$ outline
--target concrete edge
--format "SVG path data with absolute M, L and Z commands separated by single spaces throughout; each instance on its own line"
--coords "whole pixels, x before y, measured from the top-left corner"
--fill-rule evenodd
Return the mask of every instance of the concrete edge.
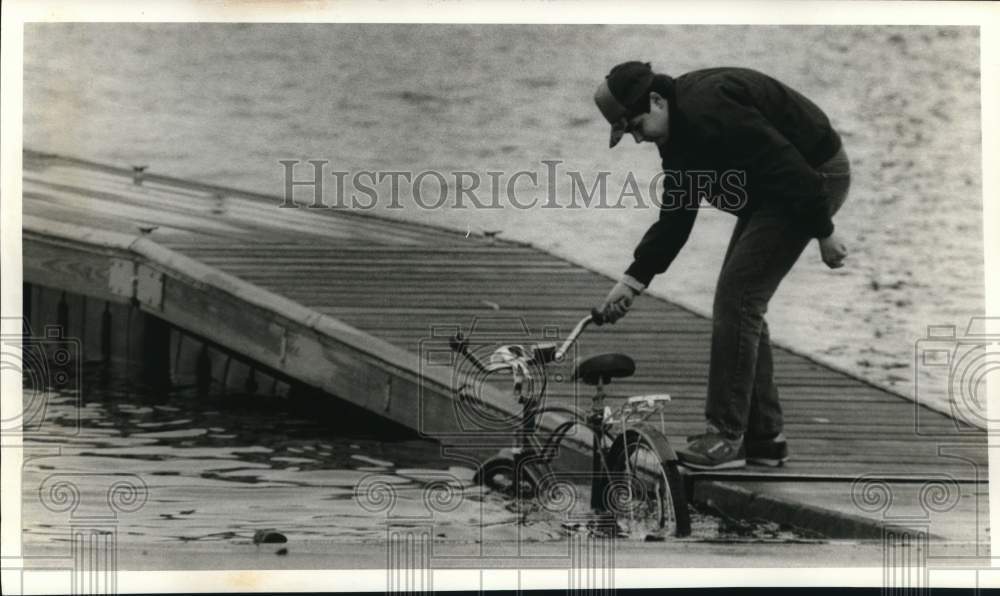
M 691 503 L 734 518 L 764 520 L 820 534 L 830 539 L 884 539 L 887 531 L 895 530 L 915 534 L 927 531 L 895 523 L 892 524 L 859 515 L 854 515 L 796 501 L 755 492 L 731 482 L 693 479 L 694 484 L 691 493 Z M 928 538 L 936 540 L 948 540 L 940 535 L 928 534 Z

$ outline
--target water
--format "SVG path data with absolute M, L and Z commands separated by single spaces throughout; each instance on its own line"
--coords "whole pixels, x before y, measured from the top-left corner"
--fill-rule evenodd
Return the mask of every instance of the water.
M 832 272 L 823 266 L 815 246 L 809 247 L 774 299 L 768 315 L 775 340 L 945 411 L 949 410 L 948 383 L 913 364 L 916 345 L 931 325 L 955 325 L 961 336 L 970 317 L 984 313 L 978 34 L 976 28 L 896 27 L 501 26 L 167 25 L 48 24 L 25 27 L 25 146 L 123 165 L 147 163 L 153 171 L 272 194 L 284 191 L 280 159 L 328 159 L 335 170 L 473 171 L 540 172 L 538 190 L 521 180 L 522 198 L 545 197 L 544 159 L 562 160 L 561 171 L 610 171 L 608 186 L 616 195 L 631 168 L 638 180 L 649 180 L 660 165 L 654 149 L 625 142 L 613 152 L 606 149 L 607 128 L 590 100 L 595 83 L 617 61 L 639 57 L 670 73 L 726 64 L 760 68 L 806 93 L 825 109 L 844 137 L 855 174 L 851 195 L 835 221 L 851 252 L 846 268 Z M 377 213 L 474 231 L 501 229 L 505 237 L 525 240 L 616 277 L 627 267 L 633 247 L 656 215 L 653 209 L 418 209 L 405 191 L 398 209 L 387 209 L 391 199 L 383 193 Z M 733 218 L 710 209 L 701 213 L 689 243 L 669 272 L 653 282 L 651 290 L 707 314 Z M 559 176 L 555 188 L 558 197 L 570 196 L 569 179 Z M 593 298 L 597 303 L 610 288 L 594 287 Z
M 22 520 L 26 552 L 69 542 L 68 523 L 111 514 L 110 501 L 125 503 L 118 513 L 117 532 L 121 547 L 203 543 L 237 546 L 252 544 L 256 531 L 275 530 L 286 536 L 290 547 L 310 542 L 362 543 L 384 541 L 390 517 L 394 526 L 433 522 L 434 538 L 445 550 L 475 543 L 559 541 L 588 528 L 567 522 L 568 514 L 548 512 L 534 505 L 519 510 L 511 500 L 474 485 L 469 464 L 442 457 L 440 446 L 333 399 L 284 401 L 229 394 L 200 397 L 185 389 L 164 395 L 116 378 L 106 380 L 88 364 L 81 392 L 47 393 L 43 424 L 25 437 L 25 451 L 33 456 L 24 464 Z M 694 513 L 692 541 L 749 540 L 782 542 L 804 537 L 773 524 L 750 524 Z M 139 487 L 140 499 L 108 497 L 110 487 L 123 479 Z M 66 482 L 80 495 L 79 506 L 71 512 L 66 509 Z M 589 498 L 583 489 L 576 510 L 586 509 Z
M 91 375 L 85 378 L 82 402 L 73 394 L 50 394 L 45 425 L 26 442 L 32 447 L 59 446 L 59 454 L 34 460 L 25 466 L 25 528 L 30 537 L 65 540 L 65 527 L 51 522 L 62 518 L 45 510 L 36 492 L 48 475 L 71 476 L 87 495 L 110 482 L 102 473 L 135 474 L 145 486 L 149 501 L 138 511 L 127 515 L 129 539 L 147 542 L 230 541 L 249 542 L 257 530 L 275 528 L 298 539 L 364 540 L 380 538 L 379 514 L 366 512 L 355 499 L 355 487 L 368 477 L 391 483 L 399 495 L 396 514 L 423 505 L 421 489 L 429 479 L 446 476 L 467 487 L 473 471 L 441 458 L 439 445 L 418 438 L 409 432 L 369 416 L 359 417 L 345 404 L 298 403 L 294 405 L 240 395 L 200 397 L 184 390 L 163 396 L 118 380 L 106 386 Z M 476 501 L 470 494 L 469 507 Z

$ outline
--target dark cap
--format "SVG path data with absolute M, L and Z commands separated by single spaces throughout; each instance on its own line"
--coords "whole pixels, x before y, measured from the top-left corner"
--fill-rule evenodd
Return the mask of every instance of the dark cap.
M 595 102 L 603 115 L 612 126 L 609 147 L 614 147 L 627 130 L 630 110 L 638 101 L 648 94 L 654 75 L 650 63 L 630 61 L 615 66 L 599 86 L 594 96 Z

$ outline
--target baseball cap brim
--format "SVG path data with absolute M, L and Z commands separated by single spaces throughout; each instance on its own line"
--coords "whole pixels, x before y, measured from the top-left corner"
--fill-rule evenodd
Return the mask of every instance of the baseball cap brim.
M 626 132 L 628 122 L 627 118 L 628 110 L 613 95 L 606 81 L 602 81 L 595 93 L 594 100 L 599 109 L 611 126 L 611 130 L 609 144 L 609 148 L 614 148 Z

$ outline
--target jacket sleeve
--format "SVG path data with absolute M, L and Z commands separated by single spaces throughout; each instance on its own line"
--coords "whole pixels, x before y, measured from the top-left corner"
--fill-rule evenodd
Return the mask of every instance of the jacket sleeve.
M 721 146 L 733 168 L 746 170 L 748 183 L 753 192 L 779 198 L 788 204 L 792 214 L 812 237 L 824 238 L 833 233 L 834 228 L 824 196 L 823 176 L 810 165 L 799 151 L 753 104 L 738 88 L 721 83 L 711 100 L 702 103 L 699 107 L 697 121 L 707 139 L 714 145 Z
M 634 251 L 634 260 L 625 273 L 647 286 L 655 275 L 663 273 L 677 256 L 689 236 L 698 212 L 698 203 L 691 201 L 683 201 L 678 205 L 671 205 L 666 180 L 665 180 L 664 197 L 658 220 L 647 230 Z

